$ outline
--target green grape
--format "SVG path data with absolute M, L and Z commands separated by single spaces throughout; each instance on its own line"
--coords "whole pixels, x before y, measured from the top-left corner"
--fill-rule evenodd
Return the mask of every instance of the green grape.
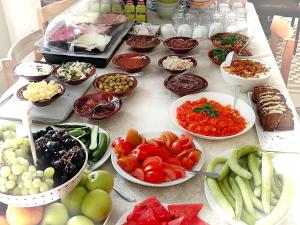
M 0 184 L 2 185 L 6 185 L 7 181 L 7 178 L 5 177 L 1 177 L 0 180 Z
M 12 158 L 9 160 L 9 164 L 13 165 L 18 164 L 18 162 L 16 158 Z
M 1 129 L 0 132 L 0 140 L 2 140 L 4 136 L 3 132 L 2 131 Z
M 36 173 L 36 177 L 43 177 L 43 171 L 39 170 L 37 170 Z
M 28 189 L 32 187 L 32 181 L 30 180 L 25 180 L 24 183 L 24 187 Z
M 32 186 L 29 190 L 29 194 L 33 195 L 34 194 L 38 194 L 39 192 L 39 188 L 33 187 Z
M 24 138 L 23 141 L 23 146 L 27 147 L 25 148 L 30 148 L 30 145 L 29 138 Z
M 19 148 L 14 152 L 16 153 L 16 157 L 27 157 L 27 151 Z
M 10 174 L 8 178 L 9 180 L 16 181 L 17 180 L 17 176 L 14 174 Z
M 9 161 L 14 158 L 16 158 L 16 153 L 14 151 L 10 150 L 6 150 L 4 153 L 5 159 Z
M 52 179 L 47 178 L 45 181 L 45 182 L 49 187 L 53 187 L 54 183 L 54 180 Z
M 11 180 L 8 180 L 6 184 L 6 188 L 9 190 L 13 189 L 16 185 L 15 181 Z
M 1 186 L 0 189 L 1 192 L 3 193 L 7 193 L 8 191 L 7 187 L 6 189 L 6 184 L 5 186 Z
M 22 137 L 16 137 L 15 139 L 15 143 L 19 146 L 23 144 L 23 142 L 24 138 Z
M 55 172 L 54 168 L 53 167 L 49 167 L 45 169 L 44 172 L 44 176 L 47 178 L 52 178 Z
M 45 192 L 49 190 L 49 188 L 47 184 L 46 183 L 42 183 L 39 189 L 41 193 L 42 192 Z
M 5 131 L 9 131 L 7 130 L 12 131 L 16 131 L 16 124 L 14 123 L 6 123 L 2 125 L 2 130 Z
M 6 166 L 4 166 L 1 168 L 1 172 L 0 173 L 2 177 L 7 177 L 11 174 L 11 170 L 10 167 Z
M 25 188 L 24 187 L 21 191 L 21 195 L 28 195 L 29 193 L 29 191 Z
M 4 139 L 12 139 L 16 137 L 16 133 L 14 131 L 8 130 L 9 131 L 5 131 L 4 134 Z
M 40 179 L 37 178 L 32 181 L 32 186 L 36 188 L 39 188 L 40 187 L 42 183 Z
M 15 189 L 14 187 L 13 194 L 14 195 L 21 195 L 21 188 L 17 187 Z
M 32 178 L 32 173 L 27 171 L 28 172 L 24 172 L 22 175 L 22 180 L 25 181 L 29 180 L 31 183 L 33 176 Z
M 21 165 L 17 164 L 13 164 L 12 167 L 12 173 L 15 175 L 21 175 L 24 171 L 24 167 Z
M 29 166 L 28 171 L 32 173 L 33 174 L 37 173 L 36 172 L 36 170 L 35 166 L 31 166 L 33 165 Z
M 24 183 L 25 182 L 18 182 L 18 188 L 22 189 L 25 188 Z
M 26 159 L 22 157 L 18 157 L 17 159 L 19 163 L 20 164 L 26 167 L 27 169 L 29 166 L 29 161 Z

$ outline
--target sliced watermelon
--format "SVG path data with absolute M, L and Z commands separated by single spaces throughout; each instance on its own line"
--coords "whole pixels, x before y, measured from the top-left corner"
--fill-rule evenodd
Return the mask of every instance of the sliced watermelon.
M 169 222 L 168 225 L 184 225 L 184 216 L 180 217 Z
M 151 196 L 149 197 L 137 205 L 142 206 L 144 206 L 148 208 L 152 208 L 158 206 L 162 205 L 161 204 L 159 200 L 154 196 Z
M 195 216 L 191 221 L 189 225 L 210 225 L 208 223 L 204 221 L 200 218 L 197 216 Z
M 156 217 L 161 221 L 159 222 L 169 222 L 171 220 L 171 216 L 170 214 L 164 206 L 160 205 L 161 206 L 157 206 L 152 208 Z
M 157 218 L 156 217 L 152 209 L 150 208 L 148 208 L 136 221 L 136 225 L 161 225 L 161 224 Z
M 203 205 L 204 204 L 177 204 L 175 205 L 169 205 L 168 208 L 170 213 L 172 217 L 176 219 L 177 218 L 184 216 L 184 221 L 186 222 L 190 222 L 199 212 L 202 209 Z

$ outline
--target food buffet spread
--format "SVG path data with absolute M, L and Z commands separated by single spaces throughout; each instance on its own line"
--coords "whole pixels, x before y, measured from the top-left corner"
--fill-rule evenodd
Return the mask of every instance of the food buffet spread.
M 299 132 L 298 117 L 288 95 L 273 57 L 261 58 L 246 58 L 270 51 L 252 4 L 247 4 L 249 23 L 248 31 L 254 28 L 259 41 L 253 39 L 246 49 L 242 49 L 249 38 L 248 34 L 219 32 L 207 40 L 197 40 L 190 37 L 175 36 L 162 39 L 156 15 L 152 15 L 153 25 L 129 22 L 123 14 L 104 13 L 100 10 L 105 6 L 95 1 L 82 0 L 54 19 L 47 28 L 44 38 L 39 44 L 46 61 L 22 63 L 15 68 L 15 72 L 20 78 L 0 100 L 0 110 L 11 107 L 11 101 L 30 110 L 20 110 L 19 115 L 9 119 L 22 120 L 24 126 L 19 126 L 18 122 L 1 121 L 0 132 L 0 225 L 111 225 L 205 225 L 209 224 L 258 225 L 296 224 L 299 219 L 293 205 L 297 200 L 297 165 L 293 165 L 299 157 L 291 153 L 300 151 L 296 142 Z M 32 124 L 32 133 L 24 134 L 25 128 L 31 129 L 25 119 L 44 122 Z M 62 118 L 50 117 L 61 108 L 68 108 Z M 41 117 L 43 110 L 50 114 L 48 118 Z M 119 46 L 128 33 L 127 39 L 118 51 Z M 8 118 L 7 114 L 0 113 L 2 119 Z M 285 164 L 291 162 L 292 169 Z M 66 120 L 73 109 L 74 113 Z M 289 152 L 284 156 L 281 152 Z

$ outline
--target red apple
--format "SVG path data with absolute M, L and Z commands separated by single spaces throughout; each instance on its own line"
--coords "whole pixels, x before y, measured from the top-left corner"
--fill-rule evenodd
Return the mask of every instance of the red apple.
M 10 225 L 36 225 L 40 223 L 42 219 L 43 215 L 43 207 L 41 206 L 35 207 L 21 208 L 8 206 L 6 213 L 7 220 Z

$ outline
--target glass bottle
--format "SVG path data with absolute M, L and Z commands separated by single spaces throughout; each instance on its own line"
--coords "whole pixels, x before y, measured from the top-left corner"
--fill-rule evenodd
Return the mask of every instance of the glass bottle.
M 125 10 L 125 14 L 128 20 L 130 21 L 134 21 L 135 19 L 135 7 L 132 0 L 127 0 L 124 10 Z
M 146 17 L 147 11 L 146 6 L 144 0 L 138 0 L 138 3 L 136 7 L 136 13 L 135 18 L 136 16 L 136 21 L 141 22 L 146 22 Z

